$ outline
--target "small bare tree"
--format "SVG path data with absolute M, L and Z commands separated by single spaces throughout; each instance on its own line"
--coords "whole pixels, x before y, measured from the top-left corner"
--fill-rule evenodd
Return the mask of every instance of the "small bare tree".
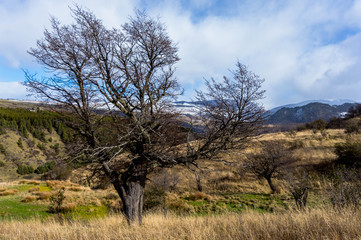
M 71 25 L 62 25 L 56 20 L 52 19 L 52 31 L 45 30 L 44 39 L 37 41 L 37 46 L 28 52 L 53 75 L 39 79 L 27 72 L 25 85 L 41 97 L 65 107 L 60 111 L 68 120 L 68 125 L 79 133 L 78 146 L 74 152 L 86 156 L 86 160 L 94 164 L 99 172 L 105 173 L 123 201 L 123 211 L 129 223 L 136 221 L 142 222 L 142 216 L 144 189 L 148 175 L 158 169 L 172 167 L 176 165 L 196 164 L 197 159 L 212 158 L 222 150 L 238 147 L 255 134 L 263 119 L 263 108 L 257 101 L 263 98 L 264 91 L 260 90 L 263 80 L 248 70 L 244 65 L 237 63 L 235 71 L 231 71 L 231 78 L 225 76 L 223 82 L 219 83 L 214 80 L 207 81 L 208 91 L 198 93 L 198 98 L 203 102 L 201 118 L 203 126 L 202 132 L 195 132 L 182 126 L 180 118 L 170 106 L 173 98 L 182 92 L 174 75 L 175 71 L 174 65 L 178 62 L 177 47 L 169 37 L 163 24 L 157 19 L 150 18 L 145 12 L 139 12 L 119 29 L 106 29 L 93 13 L 77 7 L 72 10 L 75 22 Z M 116 114 L 97 114 L 100 104 L 109 107 L 109 111 Z
M 328 188 L 331 202 L 333 207 L 337 208 L 352 207 L 356 208 L 360 206 L 361 200 L 361 184 L 359 171 L 356 169 L 349 169 L 344 167 L 340 167 L 334 171 L 331 177 L 331 183 Z
M 259 150 L 255 149 L 255 153 L 249 154 L 248 155 L 245 161 L 244 166 L 258 177 L 266 179 L 273 193 L 278 192 L 278 187 L 273 183 L 273 178 L 280 175 L 285 168 L 290 166 L 295 160 L 292 156 L 290 151 L 282 142 L 278 141 L 262 141 L 261 145 Z
M 308 194 L 311 188 L 310 177 L 309 173 L 305 170 L 302 170 L 287 174 L 285 179 L 287 182 L 287 186 L 295 201 L 296 205 L 299 210 L 303 210 L 305 209 L 307 204 Z

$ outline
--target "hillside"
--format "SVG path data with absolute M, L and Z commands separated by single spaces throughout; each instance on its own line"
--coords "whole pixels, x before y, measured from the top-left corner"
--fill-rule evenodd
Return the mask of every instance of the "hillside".
M 288 107 L 284 107 L 280 109 L 273 114 L 270 115 L 267 121 L 270 124 L 286 124 L 303 123 L 312 122 L 319 119 L 328 120 L 334 117 L 342 116 L 346 112 L 353 106 L 358 105 L 354 103 L 345 103 L 341 105 L 334 105 L 332 106 L 328 104 L 320 103 L 309 103 L 309 104 L 302 106 L 290 108 Z
M 21 176 L 16 172 L 19 168 L 28 169 L 35 169 L 48 162 L 51 162 L 60 157 L 64 152 L 65 142 L 69 141 L 70 132 L 65 126 L 57 114 L 52 112 L 39 110 L 33 110 L 32 105 L 26 105 L 32 109 L 20 108 L 0 108 L 0 161 L 2 168 L 0 172 L 0 181 L 6 180 L 17 179 Z

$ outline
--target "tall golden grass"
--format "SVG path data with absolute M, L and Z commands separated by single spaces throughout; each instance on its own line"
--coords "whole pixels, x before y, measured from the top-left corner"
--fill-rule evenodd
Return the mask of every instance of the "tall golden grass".
M 0 226 L 0 239 L 75 239 L 90 240 L 95 239 L 99 240 L 108 239 L 218 239 L 331 239 L 361 239 L 361 210 L 355 211 L 348 209 L 340 211 L 329 209 L 314 209 L 303 212 L 295 212 L 264 214 L 252 212 L 240 214 L 195 217 L 187 216 L 165 216 L 161 214 L 149 214 L 145 216 L 143 225 L 128 226 L 124 218 L 117 216 L 112 216 L 87 222 L 83 221 L 60 221 L 55 219 L 46 221 L 34 220 L 23 222 L 18 221 L 2 222 Z

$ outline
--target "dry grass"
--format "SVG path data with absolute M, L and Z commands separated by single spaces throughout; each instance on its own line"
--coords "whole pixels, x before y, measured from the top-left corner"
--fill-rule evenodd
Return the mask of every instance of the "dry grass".
M 36 199 L 36 197 L 34 196 L 27 196 L 25 197 L 20 201 L 26 203 L 35 201 Z
M 0 196 L 3 196 L 14 195 L 20 191 L 16 189 L 7 189 L 9 190 L 0 191 Z
M 36 187 L 29 189 L 28 192 L 33 192 L 40 191 L 40 187 Z
M 53 193 L 49 192 L 34 192 L 35 195 L 37 195 L 37 197 L 39 200 L 43 200 L 50 199 L 51 196 L 53 196 Z
M 136 225 L 129 227 L 123 218 L 118 216 L 112 216 L 102 219 L 93 220 L 88 222 L 80 221 L 58 221 L 54 219 L 46 221 L 34 220 L 23 222 L 15 221 L 7 222 L 3 222 L 0 227 L 0 236 L 4 239 L 82 239 L 86 240 L 95 239 L 99 240 L 104 239 L 221 239 L 359 239 L 361 235 L 360 229 L 361 225 L 360 219 L 361 215 L 360 211 L 345 210 L 340 212 L 328 209 L 318 209 L 305 212 L 290 212 L 283 214 L 268 214 L 246 213 L 238 215 L 228 215 L 197 217 L 185 217 L 169 216 L 165 217 L 160 214 L 147 215 L 142 226 Z

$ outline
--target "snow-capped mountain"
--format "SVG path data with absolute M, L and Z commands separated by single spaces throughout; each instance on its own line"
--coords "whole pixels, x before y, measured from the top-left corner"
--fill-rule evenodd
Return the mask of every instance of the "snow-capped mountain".
M 325 99 L 320 99 L 318 100 L 309 100 L 293 104 L 289 104 L 273 108 L 269 110 L 270 114 L 271 115 L 275 113 L 279 110 L 283 108 L 290 108 L 301 107 L 307 105 L 311 103 L 318 103 L 327 104 L 331 106 L 338 106 L 342 105 L 346 103 L 357 103 L 356 101 L 347 99 L 329 99 L 323 100 Z

